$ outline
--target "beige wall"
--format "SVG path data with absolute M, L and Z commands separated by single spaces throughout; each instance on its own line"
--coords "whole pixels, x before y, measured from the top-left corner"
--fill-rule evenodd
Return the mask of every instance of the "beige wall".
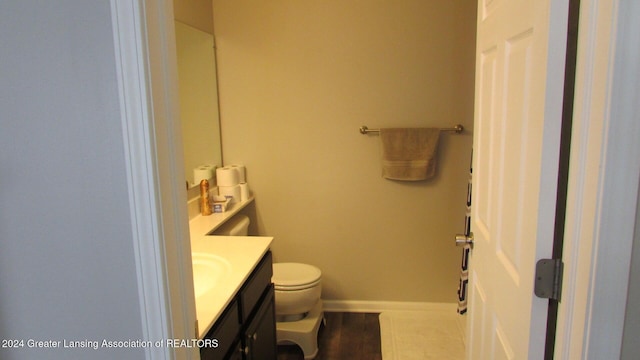
M 175 19 L 207 33 L 213 34 L 212 2 L 212 0 L 173 0 L 174 19 Z
M 381 179 L 379 137 L 360 135 L 358 129 L 362 124 L 371 127 L 450 126 L 461 123 L 471 131 L 473 115 L 473 80 L 475 25 L 475 2 L 467 1 L 264 1 L 213 0 L 219 74 L 224 157 L 226 163 L 240 162 L 246 164 L 248 181 L 256 196 L 257 227 L 260 234 L 276 236 L 273 248 L 275 260 L 311 263 L 323 269 L 323 298 L 337 300 L 455 302 L 459 272 L 460 250 L 454 246 L 454 233 L 463 231 L 467 177 L 472 139 L 470 131 L 462 135 L 444 134 L 440 141 L 438 175 L 433 181 L 410 183 Z

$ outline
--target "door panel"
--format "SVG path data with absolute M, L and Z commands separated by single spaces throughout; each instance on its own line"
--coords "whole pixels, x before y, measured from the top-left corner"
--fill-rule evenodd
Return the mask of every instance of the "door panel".
M 561 114 L 564 59 L 564 45 L 566 41 L 566 18 L 561 21 L 567 0 L 480 0 L 478 15 L 473 181 L 472 226 L 475 242 L 470 261 L 469 338 L 467 355 L 469 359 L 514 359 L 543 358 L 546 321 L 546 300 L 536 298 L 533 293 L 535 263 L 541 257 L 551 257 L 553 221 L 549 221 L 549 214 L 554 214 Z
M 526 149 L 533 142 L 528 140 L 529 132 L 528 102 L 530 98 L 531 68 L 531 30 L 526 31 L 507 41 L 504 47 L 504 70 L 503 77 L 505 81 L 502 102 L 504 111 L 499 123 L 503 130 L 501 141 L 502 147 L 497 157 L 501 157 L 501 176 L 496 179 L 500 182 L 498 186 L 500 199 L 499 214 L 497 229 L 497 256 L 505 271 L 510 277 L 515 286 L 519 285 L 522 268 L 522 260 L 521 256 L 522 242 L 526 237 L 523 227 L 527 217 L 524 198 L 527 186 L 526 181 L 528 177 L 526 171 L 531 158 Z
M 496 202 L 494 201 L 495 193 L 494 185 L 491 181 L 492 177 L 491 174 L 497 174 L 496 164 L 489 161 L 495 157 L 494 152 L 500 149 L 493 149 L 490 145 L 493 140 L 491 136 L 495 131 L 491 128 L 496 125 L 490 121 L 476 122 L 474 126 L 476 134 L 479 134 L 477 148 L 485 151 L 476 151 L 475 157 L 477 161 L 475 166 L 488 170 L 477 173 L 473 176 L 474 187 L 484 189 L 482 193 L 475 192 L 477 205 L 474 212 L 475 231 L 483 234 L 482 239 L 490 241 L 492 217 L 492 209 L 496 209 Z M 480 55 L 480 87 L 478 103 L 480 115 L 482 119 L 490 119 L 494 117 L 495 109 L 495 99 L 498 97 L 496 93 L 497 87 L 496 81 L 497 59 L 497 47 L 492 47 Z
M 468 314 L 474 314 L 473 319 L 474 322 L 473 327 L 474 331 L 469 338 L 467 350 L 467 357 L 478 359 L 489 358 L 485 355 L 489 347 L 486 343 L 485 339 L 490 337 L 485 334 L 489 334 L 490 328 L 487 322 L 487 302 L 485 293 L 480 282 L 476 279 L 471 288 L 470 299 L 474 299 L 470 303 L 470 308 Z

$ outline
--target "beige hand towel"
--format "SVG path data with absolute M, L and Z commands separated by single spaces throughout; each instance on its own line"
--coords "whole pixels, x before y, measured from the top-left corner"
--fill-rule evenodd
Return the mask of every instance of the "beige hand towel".
M 380 132 L 383 153 L 382 157 L 383 177 L 389 179 L 395 180 L 416 181 L 429 179 L 435 175 L 436 167 L 436 153 L 440 131 L 438 128 L 382 128 Z

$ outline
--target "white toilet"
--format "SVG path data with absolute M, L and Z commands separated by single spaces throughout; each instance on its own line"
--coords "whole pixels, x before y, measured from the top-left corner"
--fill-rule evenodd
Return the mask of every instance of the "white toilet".
M 317 336 L 320 324 L 324 319 L 321 298 L 321 270 L 314 266 L 298 263 L 273 263 L 273 280 L 275 291 L 276 327 L 278 344 L 296 344 L 302 349 L 305 359 L 314 359 L 318 352 L 317 341 Z M 249 217 L 243 215 L 235 215 L 212 233 L 212 235 L 243 236 L 248 236 Z
M 313 307 L 320 298 L 321 292 L 321 271 L 314 266 L 298 263 L 275 263 L 273 266 L 273 275 L 272 280 L 275 286 L 276 306 L 276 312 L 278 321 L 294 321 L 302 319 Z
M 234 216 L 223 224 L 217 229 L 213 231 L 212 235 L 240 236 L 248 236 L 248 229 L 250 222 L 249 218 L 245 215 L 238 214 Z
M 297 263 L 273 263 L 273 281 L 275 289 L 276 322 L 277 338 L 279 344 L 296 344 L 302 349 L 305 359 L 314 359 L 318 352 L 317 341 L 317 336 L 320 324 L 324 319 L 324 314 L 322 309 L 321 292 L 321 270 L 312 265 Z

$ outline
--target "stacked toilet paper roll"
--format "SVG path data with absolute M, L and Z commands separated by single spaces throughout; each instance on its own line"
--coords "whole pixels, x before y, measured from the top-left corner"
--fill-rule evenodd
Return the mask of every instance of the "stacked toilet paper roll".
M 219 195 L 225 196 L 227 198 L 231 199 L 231 202 L 234 203 L 242 201 L 241 196 L 240 185 L 238 184 L 239 185 L 229 186 L 219 186 L 218 189 Z
M 246 182 L 239 184 L 240 190 L 240 197 L 241 201 L 245 201 L 249 199 L 250 195 L 250 191 L 247 183 Z
M 250 196 L 250 192 L 248 184 L 246 180 L 246 169 L 244 165 L 236 164 L 228 165 L 233 169 L 234 169 L 238 172 L 240 192 L 240 201 L 244 201 L 248 200 Z
M 203 180 L 205 179 L 209 181 L 209 183 L 212 183 L 212 180 L 215 168 L 216 168 L 215 165 L 211 165 L 205 164 L 206 165 L 201 165 L 193 169 L 193 177 L 194 179 L 193 184 L 197 185 L 198 184 Z
M 235 169 L 230 166 L 221 167 L 216 169 L 216 182 L 219 187 L 229 187 L 238 185 L 240 183 L 239 172 Z
M 216 175 L 219 194 L 231 199 L 232 202 L 238 202 L 245 201 L 250 198 L 250 193 L 248 185 L 246 182 L 246 169 L 244 165 L 233 164 L 216 169 Z
M 230 165 L 229 166 L 229 167 L 236 170 L 238 174 L 238 180 L 240 184 L 245 183 L 246 183 L 246 169 L 244 165 L 234 164 Z

